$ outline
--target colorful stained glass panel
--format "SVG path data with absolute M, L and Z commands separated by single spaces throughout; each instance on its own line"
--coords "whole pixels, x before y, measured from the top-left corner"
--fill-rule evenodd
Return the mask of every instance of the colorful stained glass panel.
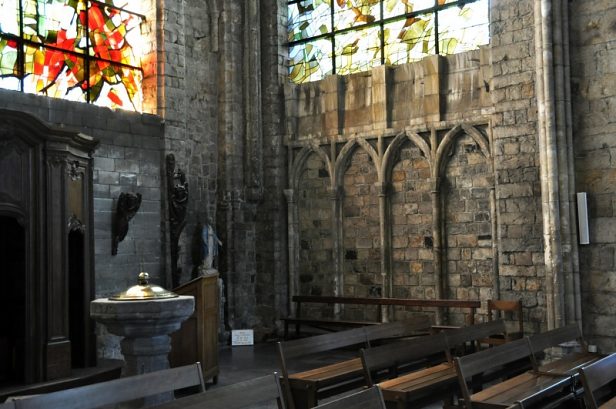
M 328 75 L 332 74 L 333 69 L 332 54 L 332 47 L 330 39 L 319 39 L 305 43 L 290 46 L 289 55 L 289 75 L 292 82 L 300 83 L 319 80 Z
M 462 7 L 451 7 L 439 12 L 439 50 L 441 54 L 452 54 L 475 49 L 480 45 L 489 44 L 489 29 L 488 0 L 481 0 L 473 3 L 466 4 Z
M 0 33 L 6 34 L 10 34 L 19 35 L 19 0 L 0 0 Z
M 435 0 L 384 0 L 383 10 L 384 14 L 384 18 L 394 17 L 431 8 L 435 5 Z
M 25 59 L 23 88 L 24 92 L 41 94 L 53 97 L 77 101 L 85 101 L 86 99 L 82 86 L 84 78 L 84 65 L 83 58 L 75 55 L 42 47 L 24 46 L 24 52 Z
M 387 64 L 403 64 L 419 60 L 435 52 L 434 19 L 434 14 L 423 14 L 386 24 L 384 29 L 385 45 L 385 60 Z
M 288 5 L 288 37 L 289 41 L 294 41 L 306 39 L 331 32 L 331 7 L 329 1 L 317 0 L 308 0 L 290 4 Z
M 96 105 L 101 106 L 130 110 L 141 111 L 142 107 L 142 74 L 141 70 L 108 63 L 100 61 L 93 61 L 90 65 L 90 101 Z
M 91 3 L 88 10 L 88 21 L 90 36 L 90 47 L 89 54 L 95 57 L 111 61 L 134 66 L 139 66 L 138 52 L 141 48 L 140 33 L 140 29 L 141 19 L 137 16 L 114 8 L 101 6 L 96 3 Z
M 83 29 L 78 26 L 78 20 L 79 12 L 85 7 L 82 2 L 76 1 L 67 3 L 65 0 L 49 0 L 45 1 L 29 0 L 23 0 L 23 38 L 41 43 L 55 46 L 61 48 L 74 51 L 79 51 L 76 47 L 79 38 L 83 37 Z
M 372 23 L 381 19 L 380 4 L 380 0 L 334 0 L 334 30 L 340 30 L 352 27 L 356 27 L 367 24 Z
M 378 26 L 343 33 L 335 35 L 336 73 L 343 75 L 369 70 L 372 67 L 381 65 L 381 43 L 379 34 L 380 30 Z
M 19 70 L 17 44 L 15 40 L 0 37 L 0 88 L 15 90 L 19 90 L 20 85 L 19 76 Z

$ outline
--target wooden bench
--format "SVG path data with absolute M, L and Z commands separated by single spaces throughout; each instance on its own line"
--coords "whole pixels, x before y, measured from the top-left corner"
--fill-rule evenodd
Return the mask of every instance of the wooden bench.
M 584 399 L 587 409 L 600 409 L 616 408 L 616 396 L 613 392 L 606 396 L 599 397 L 597 391 L 616 379 L 616 353 L 614 353 L 579 369 L 580 375 L 584 390 Z M 598 401 L 606 400 L 603 404 L 598 405 Z
M 200 363 L 174 368 L 108 381 L 20 399 L 14 401 L 16 409 L 93 409 L 149 397 L 189 387 L 198 386 L 200 390 L 205 391 Z
M 236 409 L 254 407 L 257 405 L 275 402 L 279 409 L 286 409 L 278 374 L 274 373 L 269 375 L 230 385 L 209 390 L 203 393 L 195 394 L 162 404 L 151 409 Z
M 464 402 L 464 406 L 468 409 L 475 408 L 485 408 L 502 409 L 518 406 L 523 408 L 535 405 L 539 405 L 546 408 L 555 407 L 574 396 L 570 389 L 572 385 L 571 376 L 540 373 L 533 371 L 528 371 L 476 392 L 472 394 L 467 383 L 473 378 L 495 369 L 523 359 L 531 360 L 531 353 L 527 339 L 520 339 L 492 348 L 483 350 L 466 356 L 453 358 Z M 478 389 L 484 387 L 480 383 Z
M 377 387 L 372 387 L 356 393 L 315 407 L 315 409 L 386 409 L 380 389 Z
M 414 299 L 380 298 L 343 297 L 331 296 L 293 296 L 292 300 L 296 305 L 296 313 L 295 317 L 282 318 L 284 325 L 284 335 L 287 340 L 290 324 L 295 324 L 295 330 L 296 336 L 300 336 L 300 328 L 302 324 L 310 325 L 322 329 L 330 329 L 338 327 L 354 327 L 379 324 L 378 320 L 374 321 L 350 320 L 303 317 L 301 312 L 302 310 L 301 306 L 305 303 L 349 305 L 374 305 L 380 308 L 390 306 L 418 307 L 419 308 L 453 308 L 468 309 L 466 316 L 466 325 L 473 325 L 476 310 L 481 307 L 480 301 L 453 300 L 442 299 L 438 300 Z
M 582 367 L 602 358 L 604 355 L 589 352 L 586 343 L 583 338 L 579 325 L 573 324 L 571 325 L 559 328 L 531 336 L 528 340 L 532 354 L 533 365 L 536 371 L 553 374 L 573 376 L 577 378 L 578 374 L 577 370 Z M 556 347 L 571 341 L 577 341 L 582 351 L 569 353 L 564 356 L 543 365 L 539 365 L 539 354 L 550 348 Z
M 367 385 L 372 387 L 379 372 L 387 370 L 390 379 L 379 383 L 385 400 L 394 404 L 400 409 L 404 408 L 411 402 L 418 404 L 434 401 L 436 394 L 441 394 L 438 399 L 444 396 L 452 396 L 457 392 L 456 374 L 451 358 L 451 350 L 455 347 L 464 345 L 468 342 L 474 343 L 483 338 L 496 334 L 501 334 L 505 332 L 505 326 L 503 321 L 493 321 L 487 323 L 451 330 L 433 335 L 400 342 L 393 344 L 361 350 L 361 356 Z M 442 362 L 432 366 L 421 365 L 423 368 L 400 376 L 400 371 L 406 367 L 412 367 L 423 360 L 428 359 L 425 363 L 430 363 L 430 357 L 440 353 Z
M 353 329 L 334 333 L 330 333 L 291 341 L 280 342 L 277 344 L 282 377 L 287 399 L 287 403 L 290 408 L 311 408 L 317 405 L 319 399 L 337 394 L 359 386 L 363 385 L 363 374 L 361 361 L 359 357 L 298 373 L 289 374 L 287 361 L 297 357 L 329 351 L 340 348 L 358 345 L 369 347 L 371 342 L 380 339 L 412 335 L 416 332 L 430 328 L 431 322 L 428 316 L 417 316 L 409 320 Z

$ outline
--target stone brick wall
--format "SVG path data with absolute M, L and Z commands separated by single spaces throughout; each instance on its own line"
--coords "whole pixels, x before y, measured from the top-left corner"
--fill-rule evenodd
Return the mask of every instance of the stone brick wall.
M 379 218 L 378 195 L 375 185 L 377 181 L 377 172 L 374 164 L 367 152 L 360 150 L 353 153 L 343 177 L 343 206 L 342 219 L 344 258 L 342 272 L 343 294 L 347 296 L 364 297 L 377 297 L 383 294 L 383 278 L 381 274 L 381 247 L 379 229 Z M 368 306 L 348 306 L 344 312 L 347 319 L 357 319 L 378 320 L 375 309 Z
M 287 182 L 287 156 L 283 143 L 285 132 L 285 118 L 283 84 L 288 80 L 285 62 L 287 57 L 286 37 L 287 4 L 285 0 L 261 0 L 261 46 L 259 51 L 261 67 L 263 162 L 263 183 L 264 199 L 257 210 L 256 227 L 256 235 L 267 239 L 257 241 L 256 252 L 257 287 L 256 292 L 257 300 L 256 315 L 261 316 L 264 333 L 270 334 L 275 333 L 278 323 L 277 319 L 286 314 L 288 303 L 288 266 L 286 205 L 283 192 Z
M 328 196 L 329 182 L 329 175 L 324 164 L 317 155 L 312 154 L 309 158 L 301 179 L 301 187 L 298 197 L 298 207 L 300 218 L 300 248 L 299 295 L 335 295 L 334 272 L 332 268 L 333 256 L 332 228 L 333 224 L 332 201 Z
M 392 265 L 393 283 L 393 297 L 401 298 L 435 299 L 437 292 L 436 288 L 438 284 L 435 280 L 432 225 L 433 219 L 430 177 L 430 164 L 422 154 L 420 149 L 407 143 L 400 151 L 399 161 L 395 165 L 392 172 L 391 212 L 393 261 Z M 396 317 L 400 318 L 406 316 L 403 307 L 396 307 Z
M 446 57 L 433 56 L 416 63 L 393 67 L 377 67 L 370 72 L 344 77 L 329 77 L 319 82 L 286 88 L 288 142 L 290 146 L 306 146 L 310 142 L 327 150 L 332 141 L 340 143 L 366 137 L 381 158 L 399 132 L 417 132 L 427 145 L 427 153 L 416 148 L 411 157 L 403 150 L 389 180 L 384 173 L 376 182 L 385 184 L 389 212 L 379 223 L 391 226 L 391 233 L 386 233 L 385 244 L 392 249 L 391 267 L 393 295 L 399 296 L 468 298 L 485 300 L 489 298 L 522 299 L 530 331 L 538 331 L 545 320 L 544 265 L 537 137 L 536 96 L 534 86 L 535 65 L 533 1 L 495 1 L 491 3 L 491 45 L 479 50 Z M 432 250 L 434 226 L 434 191 L 443 211 L 438 221 L 443 226 L 442 259 Z M 447 145 L 448 153 L 438 151 L 452 128 L 461 123 L 475 126 L 483 136 L 474 141 L 466 132 L 454 137 L 455 143 Z M 355 192 L 347 193 L 345 185 L 345 200 L 361 200 Z M 433 139 L 429 134 L 432 129 L 440 130 Z M 451 321 L 462 319 L 453 313 Z M 439 295 L 439 285 L 445 293 Z
M 494 157 L 498 226 L 499 299 L 522 299 L 526 321 L 530 321 L 529 331 L 538 331 L 546 320 L 544 266 L 540 197 L 539 164 L 535 83 L 534 26 L 533 1 L 524 0 L 513 2 L 503 1 L 491 2 L 491 49 L 492 79 L 490 83 L 490 95 L 494 111 L 490 118 L 494 144 Z
M 485 300 L 495 298 L 495 280 L 492 244 L 492 220 L 495 215 L 491 215 L 490 196 L 490 189 L 493 185 L 493 178 L 490 165 L 476 143 L 466 134 L 457 140 L 444 172 L 445 176 L 441 183 L 444 207 L 446 268 L 447 274 L 447 298 L 458 299 Z M 458 315 L 450 318 L 451 322 L 459 325 L 464 322 L 463 315 Z
M 613 351 L 616 347 L 616 320 L 614 313 L 616 290 L 616 265 L 615 260 L 616 240 L 616 162 L 613 157 L 616 146 L 616 31 L 616 5 L 609 1 L 582 2 L 575 1 L 571 3 L 570 35 L 571 39 L 571 64 L 573 112 L 573 122 L 576 176 L 576 190 L 588 192 L 590 231 L 590 245 L 580 245 L 580 262 L 584 332 L 590 342 L 598 344 L 603 351 Z

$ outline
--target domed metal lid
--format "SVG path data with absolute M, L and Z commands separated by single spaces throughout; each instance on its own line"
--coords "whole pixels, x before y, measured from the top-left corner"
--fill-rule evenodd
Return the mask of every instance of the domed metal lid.
M 178 295 L 159 286 L 150 284 L 148 282 L 149 278 L 149 274 L 145 272 L 141 272 L 138 277 L 138 284 L 124 291 L 109 297 L 110 300 L 119 301 L 153 300 L 158 299 L 165 299 L 178 297 Z

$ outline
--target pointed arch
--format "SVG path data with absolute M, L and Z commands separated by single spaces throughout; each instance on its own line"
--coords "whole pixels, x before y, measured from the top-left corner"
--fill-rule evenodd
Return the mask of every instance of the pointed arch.
M 463 124 L 462 127 L 466 134 L 470 136 L 479 146 L 482 152 L 486 158 L 492 158 L 492 156 L 489 145 L 489 141 L 487 139 L 478 129 L 473 126 L 469 124 Z
M 399 133 L 389 145 L 386 150 L 381 165 L 381 173 L 383 182 L 391 180 L 391 173 L 395 165 L 395 158 L 404 144 L 407 140 L 416 145 L 421 151 L 429 165 L 431 168 L 433 165 L 433 160 L 429 146 L 425 140 L 416 133 L 404 131 Z
M 355 150 L 358 146 L 357 139 L 351 139 L 345 144 L 336 158 L 334 168 L 334 188 L 337 189 L 342 185 L 342 179 L 344 176 L 344 172 L 349 165 L 352 155 Z
M 458 136 L 464 133 L 471 137 L 479 146 L 482 153 L 487 160 L 492 158 L 489 146 L 489 142 L 482 133 L 473 126 L 468 124 L 459 124 L 447 132 L 437 149 L 435 160 L 435 168 L 436 176 L 441 175 L 447 163 L 446 157 L 449 151 L 452 147 L 455 140 Z
M 333 186 L 333 166 L 331 161 L 326 152 L 315 143 L 311 142 L 303 147 L 293 162 L 290 178 L 292 186 L 291 187 L 296 191 L 299 187 L 299 183 L 303 169 L 310 155 L 314 153 L 323 161 L 328 172 L 330 180 L 330 185 Z

